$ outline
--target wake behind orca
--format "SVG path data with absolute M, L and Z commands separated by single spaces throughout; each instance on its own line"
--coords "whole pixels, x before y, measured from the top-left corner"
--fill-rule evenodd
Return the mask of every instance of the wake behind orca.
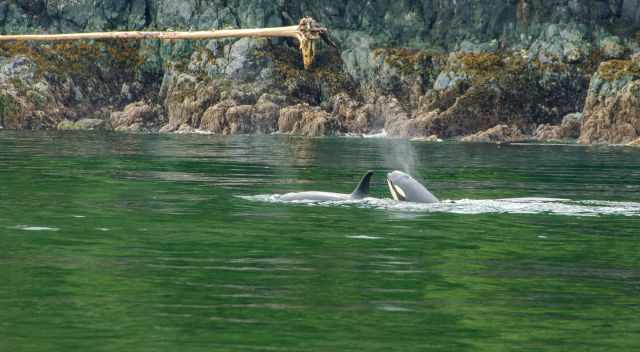
M 394 199 L 382 199 L 368 197 L 370 179 L 373 173 L 370 171 L 365 175 L 355 191 L 351 194 L 324 192 L 302 192 L 296 193 L 247 196 L 238 196 L 248 200 L 275 203 L 281 203 L 302 202 L 311 204 L 334 205 L 343 205 L 348 204 L 357 207 L 396 211 L 404 213 L 431 213 L 438 212 L 460 214 L 484 214 L 488 213 L 527 214 L 538 214 L 542 213 L 572 216 L 601 216 L 605 215 L 640 216 L 640 203 L 628 202 L 588 201 L 576 201 L 568 199 L 542 198 L 520 198 L 477 200 L 465 199 L 440 201 L 420 183 L 404 172 L 396 171 L 387 174 L 387 184 Z

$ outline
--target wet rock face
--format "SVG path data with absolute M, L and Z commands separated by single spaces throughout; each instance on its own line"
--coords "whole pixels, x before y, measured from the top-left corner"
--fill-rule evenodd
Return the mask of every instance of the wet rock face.
M 123 43 L 100 43 L 95 44 L 79 43 L 60 43 L 48 45 L 43 44 L 5 43 L 0 44 L 0 122 L 5 128 L 28 129 L 54 129 L 64 120 L 74 123 L 82 119 L 100 119 L 105 121 L 105 126 L 109 126 L 108 122 L 110 113 L 121 109 L 132 100 L 141 98 L 157 89 L 153 79 L 135 78 L 133 73 L 140 62 L 137 44 Z M 77 128 L 82 128 L 83 124 L 75 124 Z
M 612 61 L 603 63 L 592 80 L 584 111 L 584 119 L 579 141 L 586 144 L 599 143 L 612 143 L 617 144 L 628 143 L 640 137 L 640 60 Z
M 612 96 L 604 97 L 590 96 L 585 107 L 585 120 L 580 138 L 580 143 L 611 143 L 618 144 L 631 142 L 640 136 L 640 81 L 634 81 L 625 85 L 624 88 Z
M 420 98 L 414 114 L 395 112 L 396 118 L 387 121 L 387 132 L 393 135 L 408 137 L 427 137 L 433 135 L 443 138 L 470 135 L 502 124 L 518 126 L 522 130 L 532 131 L 540 124 L 559 124 L 564 116 L 570 112 L 582 110 L 588 79 L 578 68 L 568 65 L 559 66 L 542 64 L 537 58 L 533 60 L 518 52 L 501 54 L 493 53 L 452 53 L 434 83 L 433 88 Z

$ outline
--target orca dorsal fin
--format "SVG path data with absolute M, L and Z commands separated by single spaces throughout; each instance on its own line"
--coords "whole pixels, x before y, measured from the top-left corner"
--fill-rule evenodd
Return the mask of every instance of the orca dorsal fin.
M 362 199 L 368 196 L 370 185 L 370 181 L 372 176 L 374 172 L 372 171 L 368 171 L 362 178 L 360 182 L 356 188 L 350 196 L 354 199 Z

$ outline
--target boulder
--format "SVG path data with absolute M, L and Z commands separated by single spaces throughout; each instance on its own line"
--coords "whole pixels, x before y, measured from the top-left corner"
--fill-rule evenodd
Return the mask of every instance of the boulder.
M 362 105 L 352 97 L 345 93 L 339 93 L 331 98 L 330 103 L 332 114 L 338 118 L 349 133 L 362 134 L 369 133 L 373 131 L 382 129 L 384 125 L 384 117 L 376 119 L 381 116 L 375 113 L 376 107 L 372 104 L 368 104 Z
M 556 125 L 544 124 L 540 124 L 533 134 L 534 139 L 542 141 L 558 141 L 563 139 L 563 132 L 561 126 Z
M 230 100 L 225 100 L 217 104 L 208 108 L 203 115 L 199 127 L 200 129 L 212 132 L 218 134 L 224 134 L 228 129 L 228 122 L 226 118 L 226 113 L 229 109 L 235 105 L 235 102 Z
M 81 119 L 76 122 L 75 125 L 76 125 L 78 129 L 85 130 L 100 130 L 107 129 L 108 125 L 106 124 L 105 120 L 98 119 L 84 118 L 86 119 Z
M 439 115 L 439 111 L 430 111 L 432 112 L 419 113 L 415 118 L 409 119 L 397 120 L 392 124 L 392 128 L 386 131 L 392 135 L 405 138 L 425 138 L 435 136 L 438 138 L 436 134 L 430 134 L 430 128 L 432 127 L 433 121 L 437 119 Z
M 238 105 L 232 100 L 225 100 L 207 109 L 203 115 L 199 127 L 202 130 L 209 131 L 218 134 L 230 135 L 232 134 L 271 133 L 276 131 L 278 119 L 281 108 L 266 97 L 264 99 L 260 99 L 256 105 Z
M 564 117 L 561 125 L 557 125 L 543 124 L 539 125 L 534 134 L 533 138 L 542 141 L 557 141 L 569 139 L 577 139 L 580 135 L 582 119 L 582 113 L 573 113 L 575 114 L 570 114 Z
M 166 86 L 166 96 L 164 103 L 169 121 L 169 130 L 174 129 L 184 124 L 188 124 L 192 126 L 198 126 L 205 111 L 220 100 L 220 91 L 217 87 L 215 81 L 209 82 L 204 81 L 186 73 L 171 76 L 165 80 L 169 81 L 162 84 Z
M 280 110 L 279 114 L 278 123 L 278 131 L 285 133 L 294 133 L 300 129 L 300 125 L 304 117 L 304 113 L 313 109 L 307 104 L 299 104 L 292 106 L 286 107 Z
M 487 130 L 462 138 L 462 142 L 485 143 L 505 143 L 525 141 L 529 139 L 519 128 L 506 125 L 499 125 Z
M 283 103 L 285 99 L 268 94 L 263 94 L 255 105 L 252 113 L 253 117 L 254 128 L 256 133 L 266 134 L 275 132 L 278 128 L 278 120 L 281 107 L 277 102 Z
M 85 118 L 74 122 L 69 120 L 64 120 L 60 122 L 57 126 L 57 130 L 104 130 L 109 128 L 105 121 L 106 120 Z
M 609 36 L 602 39 L 599 43 L 599 47 L 601 51 L 602 55 L 605 59 L 619 59 L 623 57 L 625 53 L 626 49 L 622 42 L 620 38 L 616 36 Z
M 380 96 L 372 106 L 371 114 L 379 119 L 379 121 L 384 123 L 384 130 L 391 136 L 404 136 L 405 125 L 410 118 L 409 114 L 396 98 L 391 96 Z
M 110 116 L 110 123 L 114 130 L 119 131 L 140 131 L 157 124 L 160 119 L 160 108 L 143 101 L 139 101 L 130 104 L 125 107 L 123 111 L 112 112 Z
M 324 111 L 311 111 L 305 113 L 304 116 L 300 133 L 305 136 L 309 136 L 314 137 L 334 135 L 339 134 L 341 127 L 339 120 L 335 117 Z
M 247 134 L 255 132 L 255 125 L 252 114 L 253 112 L 253 106 L 249 105 L 240 105 L 231 107 L 227 110 L 225 115 L 228 126 L 224 129 L 224 134 L 230 135 L 241 134 Z
M 343 129 L 339 119 L 317 107 L 312 107 L 306 104 L 300 104 L 284 108 L 280 112 L 278 123 L 278 130 L 285 133 L 298 134 L 306 136 L 323 136 L 339 134 Z
M 579 138 L 581 132 L 581 128 L 583 119 L 583 113 L 572 113 L 574 114 L 569 114 L 564 117 L 562 121 L 561 127 L 563 131 L 563 138 L 570 138 L 575 139 Z

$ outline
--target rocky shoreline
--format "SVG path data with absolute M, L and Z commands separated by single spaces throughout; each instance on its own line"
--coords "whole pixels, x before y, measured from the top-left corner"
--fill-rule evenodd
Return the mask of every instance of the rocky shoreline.
M 469 0 L 447 5 L 426 2 L 419 9 L 409 3 L 395 6 L 382 2 L 372 9 L 359 2 L 331 2 L 321 6 L 307 1 L 278 4 L 239 1 L 235 6 L 209 4 L 207 8 L 197 1 L 105 1 L 101 8 L 81 6 L 85 1 L 52 3 L 26 0 L 23 5 L 0 0 L 0 27 L 6 32 L 82 31 L 120 28 L 135 29 L 195 26 L 199 28 L 256 27 L 280 25 L 308 11 L 332 29 L 340 48 L 319 47 L 316 65 L 306 71 L 293 40 L 237 40 L 182 42 L 89 42 L 42 45 L 14 43 L 0 44 L 0 126 L 5 129 L 99 129 L 132 132 L 187 132 L 200 130 L 222 135 L 284 133 L 314 136 L 375 133 L 384 130 L 389 136 L 432 140 L 455 138 L 466 142 L 575 141 L 585 144 L 640 144 L 640 30 L 640 1 L 609 1 L 605 7 L 568 1 L 551 15 L 544 1 L 488 2 L 475 13 L 468 12 Z M 392 22 L 392 15 L 405 14 L 403 23 Z M 495 23 L 490 21 L 494 12 L 502 14 Z M 462 23 L 474 23 L 469 29 Z

